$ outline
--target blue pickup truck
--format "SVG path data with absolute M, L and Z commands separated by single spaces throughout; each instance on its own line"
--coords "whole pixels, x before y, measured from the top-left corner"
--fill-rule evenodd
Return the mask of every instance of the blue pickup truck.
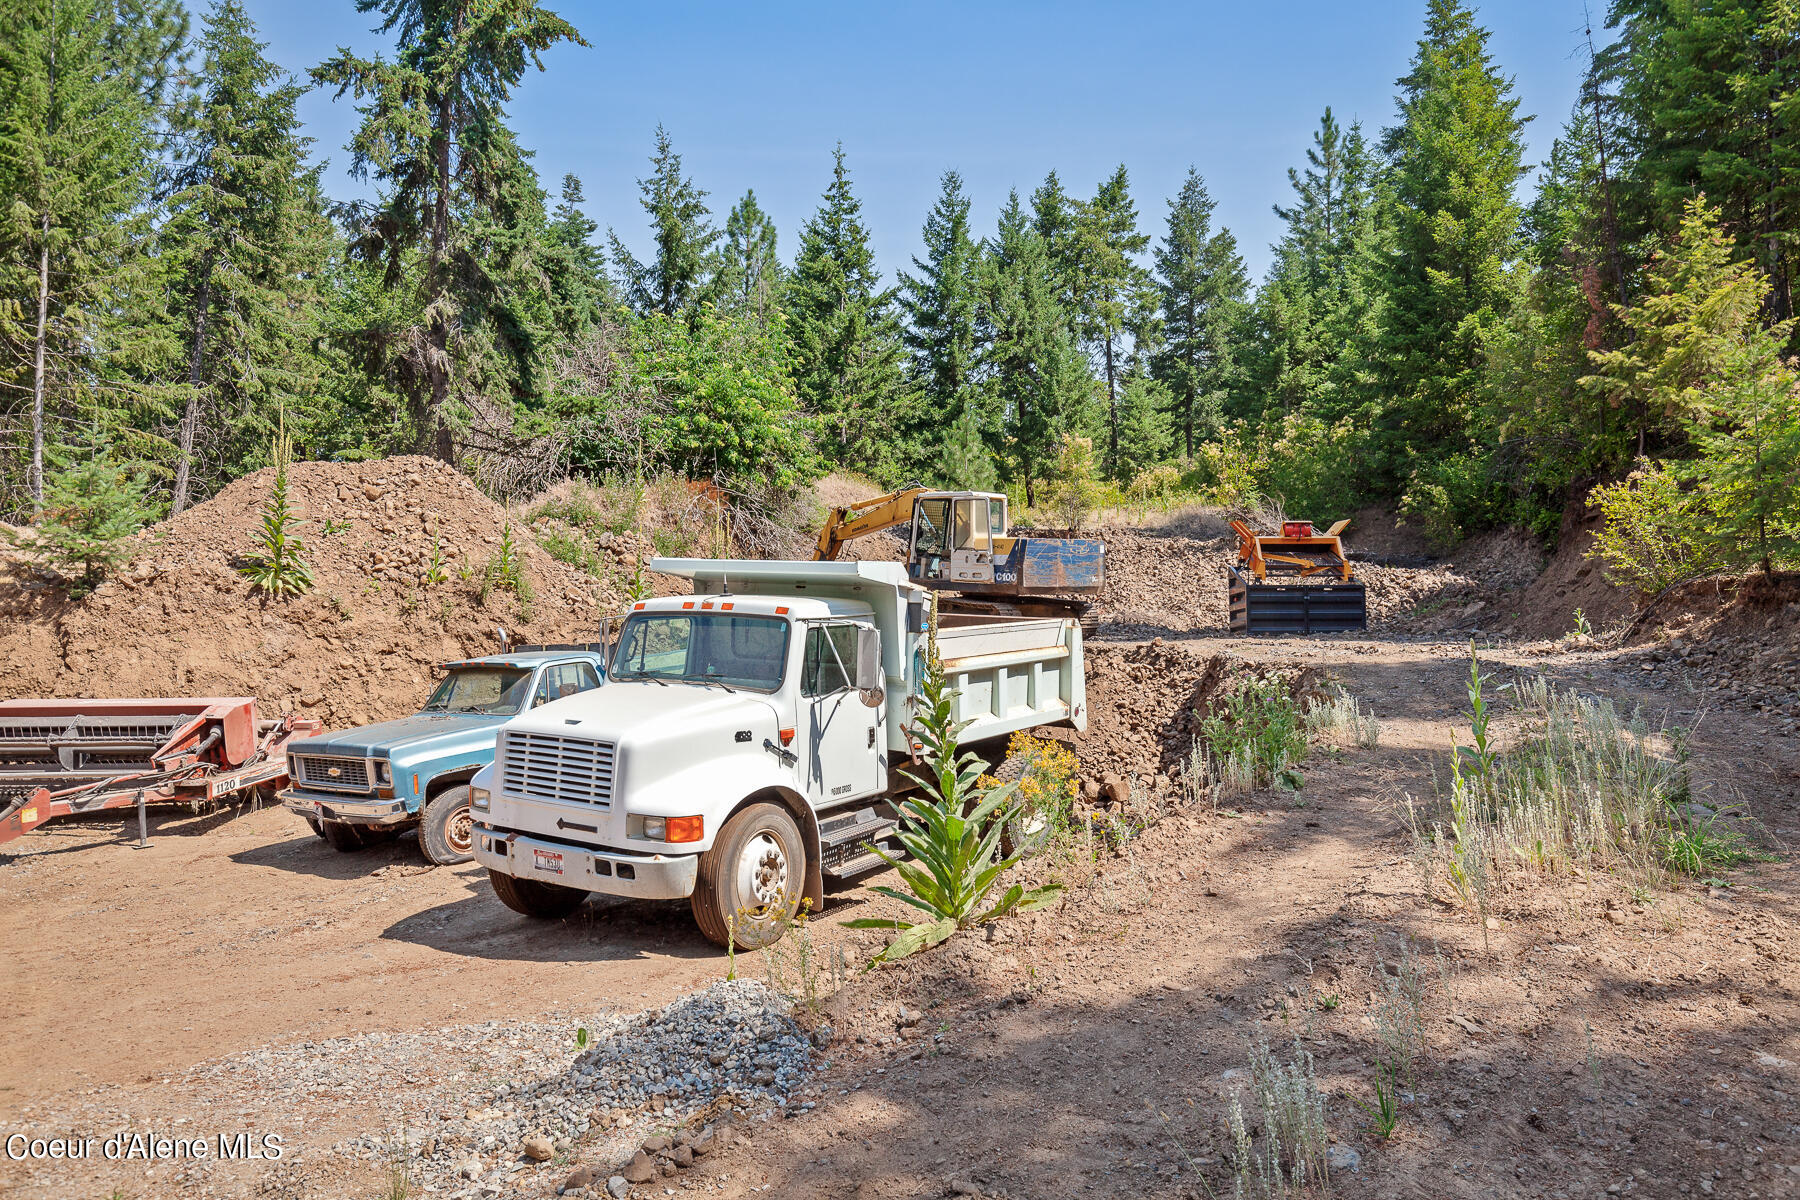
M 475 773 L 494 759 L 498 731 L 510 718 L 550 701 L 600 686 L 605 678 L 604 646 L 598 644 L 515 647 L 508 653 L 443 664 L 444 675 L 419 713 L 404 718 L 290 742 L 287 749 L 289 786 L 279 794 L 284 805 L 300 814 L 332 848 L 348 853 L 415 824 L 423 853 L 435 864 L 468 862 L 473 847 L 468 784 Z

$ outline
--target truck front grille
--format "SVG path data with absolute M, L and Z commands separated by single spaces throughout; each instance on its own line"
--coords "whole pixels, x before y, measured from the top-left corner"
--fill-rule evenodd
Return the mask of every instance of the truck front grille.
M 509 732 L 502 736 L 499 758 L 502 789 L 505 793 L 528 798 L 609 807 L 613 788 L 615 747 L 610 743 L 541 733 Z
M 299 770 L 298 782 L 334 790 L 351 791 L 367 791 L 369 787 L 367 763 L 364 759 L 308 755 L 295 755 L 295 761 Z

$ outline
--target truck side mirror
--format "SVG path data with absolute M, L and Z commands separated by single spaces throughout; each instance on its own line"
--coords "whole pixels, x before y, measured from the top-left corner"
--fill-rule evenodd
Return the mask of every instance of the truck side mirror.
M 859 628 L 857 633 L 855 671 L 855 686 L 863 703 L 871 708 L 879 706 L 885 694 L 885 674 L 881 659 L 880 637 L 877 629 Z

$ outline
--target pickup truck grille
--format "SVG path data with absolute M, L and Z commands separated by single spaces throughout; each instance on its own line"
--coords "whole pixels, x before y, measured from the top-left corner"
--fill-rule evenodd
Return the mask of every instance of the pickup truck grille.
M 295 755 L 295 762 L 299 770 L 298 782 L 335 790 L 354 791 L 366 791 L 370 788 L 366 760 L 353 758 L 304 755 Z
M 500 762 L 501 783 L 504 793 L 535 799 L 609 807 L 612 796 L 614 769 L 614 746 L 609 743 L 550 734 L 510 732 L 503 735 Z

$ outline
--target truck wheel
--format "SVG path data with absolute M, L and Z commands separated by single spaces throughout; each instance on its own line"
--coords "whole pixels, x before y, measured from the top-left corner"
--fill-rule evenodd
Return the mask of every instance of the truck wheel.
M 419 842 L 426 857 L 435 865 L 452 865 L 472 860 L 473 826 L 467 784 L 446 789 L 430 800 L 422 813 L 418 833 Z
M 585 890 L 521 879 L 490 869 L 489 878 L 496 895 L 507 907 L 520 914 L 538 918 L 555 919 L 567 916 L 581 906 L 590 896 Z
M 742 809 L 725 822 L 712 849 L 699 856 L 697 884 L 690 901 L 697 924 L 708 939 L 723 948 L 733 941 L 739 950 L 753 950 L 776 942 L 783 934 L 801 899 L 806 871 L 806 847 L 795 820 L 781 805 L 759 802 Z
M 365 848 L 369 843 L 362 829 L 357 826 L 342 822 L 322 819 L 319 823 L 319 831 L 324 840 L 335 850 L 347 853 Z

